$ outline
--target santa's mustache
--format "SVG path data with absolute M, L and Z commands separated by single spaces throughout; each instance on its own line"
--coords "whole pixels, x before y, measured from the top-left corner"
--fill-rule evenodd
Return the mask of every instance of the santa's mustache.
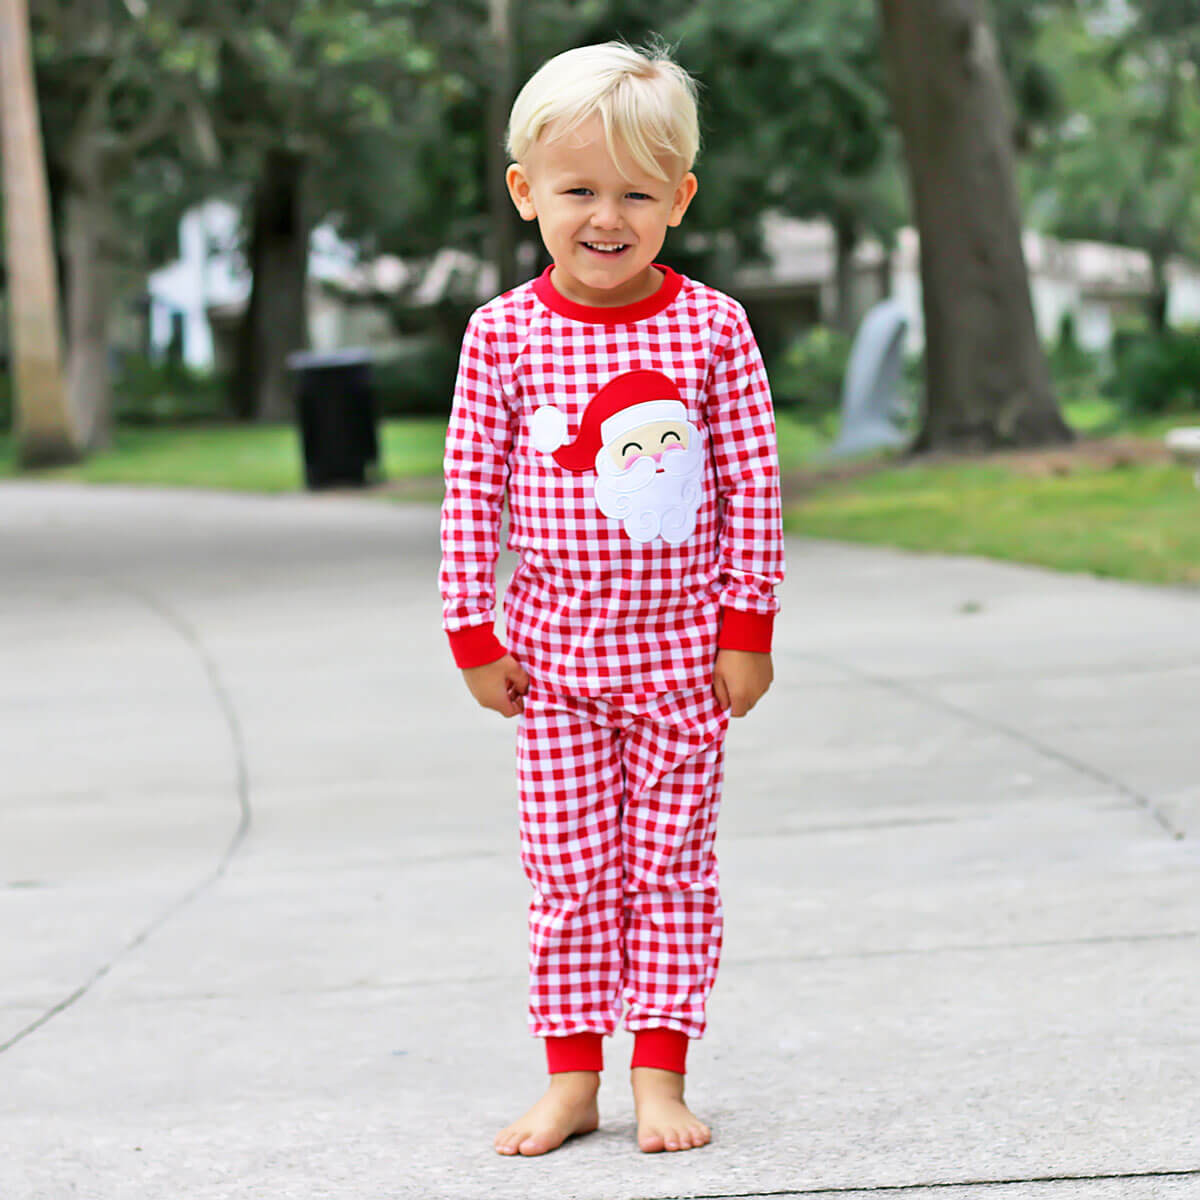
M 629 468 L 623 470 L 616 465 L 607 449 L 601 449 L 596 458 L 596 471 L 610 490 L 619 493 L 635 492 L 648 486 L 659 472 L 660 465 L 664 473 L 671 476 L 688 476 L 695 471 L 702 452 L 700 438 L 694 435 L 687 449 L 671 449 L 664 452 L 659 463 L 647 455 L 640 456 Z

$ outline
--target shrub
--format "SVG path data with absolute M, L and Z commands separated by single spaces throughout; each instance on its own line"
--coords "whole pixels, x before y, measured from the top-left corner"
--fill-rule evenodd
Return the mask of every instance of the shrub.
M 1132 412 L 1147 414 L 1200 409 L 1200 330 L 1194 329 L 1170 329 L 1162 333 L 1126 334 L 1114 343 L 1114 362 L 1112 372 L 1105 384 L 1104 390 Z
M 226 418 L 226 382 L 222 376 L 194 371 L 179 363 L 153 363 L 141 355 L 125 355 L 120 358 L 111 381 L 115 421 L 120 424 L 145 425 L 221 420 Z M 5 370 L 0 376 L 0 429 L 11 429 L 14 402 L 11 370 Z
M 112 383 L 115 420 L 118 424 L 147 425 L 212 422 L 228 419 L 227 379 L 222 373 L 197 371 L 179 362 L 154 362 L 141 355 L 123 355 L 114 371 Z
M 850 338 L 825 326 L 818 325 L 810 328 L 786 346 L 784 350 L 773 358 L 768 370 L 775 406 L 780 409 L 804 407 L 814 412 L 836 409 L 840 404 L 842 387 L 852 343 Z
M 1104 355 L 1084 349 L 1078 342 L 1075 318 L 1069 311 L 1062 315 L 1058 340 L 1046 348 L 1047 358 L 1057 399 L 1062 406 L 1094 398 L 1101 389 L 1104 375 Z

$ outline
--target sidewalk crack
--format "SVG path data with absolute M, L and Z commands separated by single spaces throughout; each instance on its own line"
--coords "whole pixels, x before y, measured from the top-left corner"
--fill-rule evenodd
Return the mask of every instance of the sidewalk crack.
M 1145 811 L 1173 840 L 1183 840 L 1186 832 L 1174 824 L 1150 797 L 1103 769 L 1076 757 L 1023 730 L 932 694 L 896 678 L 871 673 L 824 655 L 804 652 L 798 656 L 841 671 L 847 675 L 885 690 L 893 691 L 928 707 L 939 709 L 975 725 L 1004 735 L 1045 757 L 1059 763 L 1131 800 Z
M 869 1185 L 841 1185 L 807 1188 L 725 1193 L 694 1193 L 638 1197 L 637 1200 L 766 1200 L 774 1198 L 849 1195 L 885 1195 L 902 1196 L 909 1193 L 967 1188 L 989 1189 L 1027 1184 L 1040 1185 L 1086 1182 L 1111 1182 L 1143 1180 L 1200 1178 L 1200 1168 L 1103 1173 L 1024 1176 L 996 1179 L 968 1179 L 901 1184 Z
M 252 822 L 248 762 L 244 736 L 236 709 L 215 661 L 207 650 L 195 629 L 178 613 L 159 598 L 112 577 L 96 572 L 91 578 L 102 582 L 114 590 L 131 596 L 158 616 L 188 644 L 202 665 L 210 689 L 229 731 L 235 770 L 235 790 L 239 819 L 235 832 L 213 870 L 171 903 L 72 992 L 0 1044 L 0 1054 L 5 1053 L 77 1003 L 125 957 L 148 941 L 159 929 L 223 877 L 248 834 Z

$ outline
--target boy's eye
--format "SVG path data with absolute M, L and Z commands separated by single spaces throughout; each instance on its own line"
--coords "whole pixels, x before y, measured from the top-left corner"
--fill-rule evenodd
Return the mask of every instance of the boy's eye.
M 631 192 L 626 194 L 632 199 L 639 200 L 653 200 L 652 196 L 646 193 L 636 192 Z
M 591 195 L 590 189 L 580 187 L 568 189 L 567 194 L 572 195 Z
M 644 449 L 640 444 L 633 442 L 624 445 L 621 451 L 621 455 L 624 456 L 628 453 L 631 448 L 640 452 Z

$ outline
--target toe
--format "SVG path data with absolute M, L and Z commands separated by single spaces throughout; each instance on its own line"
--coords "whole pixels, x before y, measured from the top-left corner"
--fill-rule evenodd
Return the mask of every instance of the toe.
M 655 1129 L 639 1135 L 639 1147 L 642 1152 L 649 1153 L 656 1153 L 661 1152 L 667 1149 L 663 1136 Z
M 543 1136 L 531 1135 L 520 1142 L 518 1149 L 520 1154 L 524 1156 L 539 1156 L 548 1152 L 552 1147 L 550 1140 Z

